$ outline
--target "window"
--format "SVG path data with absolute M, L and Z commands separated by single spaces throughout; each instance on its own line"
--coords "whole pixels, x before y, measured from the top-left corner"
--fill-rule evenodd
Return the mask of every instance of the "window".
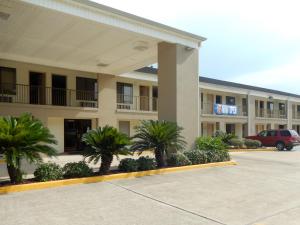
M 117 103 L 130 104 L 134 103 L 133 102 L 133 85 L 131 84 L 126 83 L 122 83 L 118 82 L 117 85 Z
M 242 107 L 243 115 L 247 115 L 247 110 L 248 106 L 247 103 L 247 99 L 246 98 L 242 98 Z
M 294 130 L 290 130 L 291 135 L 294 136 L 299 136 L 299 134 Z M 297 125 L 297 127 L 298 127 L 298 126 Z
M 281 130 L 280 133 L 281 136 L 285 136 L 286 137 L 291 136 L 291 134 L 289 130 Z
M 264 102 L 263 101 L 259 101 L 260 110 L 261 109 L 265 108 L 264 107 Z
M 300 112 L 300 105 L 297 105 L 297 112 Z
M 14 68 L 0 67 L 0 94 L 11 94 L 15 95 L 16 93 L 16 69 Z
M 277 136 L 277 131 L 275 130 L 269 130 L 271 131 L 267 131 L 267 136 L 272 137 Z
M 230 96 L 226 96 L 226 105 L 235 105 L 235 97 Z
M 76 77 L 76 99 L 79 100 L 93 101 L 97 101 L 97 92 L 98 88 L 97 81 L 96 79 L 79 77 Z
M 153 86 L 152 89 L 152 109 L 153 111 L 157 111 L 158 105 L 158 88 L 157 86 Z
M 269 102 L 268 100 L 267 105 L 267 109 L 273 111 L 274 107 L 274 103 L 273 102 Z
M 285 109 L 285 104 L 283 103 L 279 103 L 279 110 L 284 111 Z
M 257 135 L 261 137 L 266 137 L 267 135 L 267 131 L 262 131 Z
M 130 136 L 130 121 L 119 121 L 119 131 L 122 133 L 127 134 L 125 135 Z
M 235 124 L 226 124 L 226 133 L 235 134 Z
M 222 96 L 218 95 L 216 95 L 216 104 L 222 104 Z

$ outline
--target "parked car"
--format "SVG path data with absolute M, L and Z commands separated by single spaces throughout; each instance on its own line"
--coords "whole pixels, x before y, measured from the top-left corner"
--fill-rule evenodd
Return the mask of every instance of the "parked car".
M 288 150 L 292 150 L 293 146 L 300 145 L 300 137 L 296 131 L 295 130 L 283 129 L 279 129 L 277 130 L 265 130 L 254 136 L 250 136 L 246 137 L 246 139 L 259 140 L 262 144 L 262 146 L 271 147 L 275 147 L 280 151 L 284 150 L 284 149 Z

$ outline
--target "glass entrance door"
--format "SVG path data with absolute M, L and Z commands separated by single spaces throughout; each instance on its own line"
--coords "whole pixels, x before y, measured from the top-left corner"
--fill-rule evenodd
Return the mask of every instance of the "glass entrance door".
M 68 153 L 83 151 L 84 149 L 84 144 L 81 140 L 83 134 L 87 132 L 91 127 L 92 121 L 87 119 L 65 119 L 64 122 L 64 146 L 65 152 L 70 152 Z

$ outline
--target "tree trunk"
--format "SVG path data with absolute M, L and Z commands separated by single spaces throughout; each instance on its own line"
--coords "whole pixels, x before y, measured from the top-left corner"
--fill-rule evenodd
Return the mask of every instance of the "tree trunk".
M 101 158 L 101 165 L 99 171 L 100 174 L 102 175 L 107 174 L 110 168 L 111 164 L 113 160 L 113 155 L 103 155 Z
M 19 168 L 14 167 L 16 166 L 11 165 L 7 165 L 7 169 L 10 179 L 11 183 L 16 184 L 18 184 L 22 182 L 22 173 L 19 166 Z
M 164 151 L 162 149 L 158 148 L 156 149 L 155 150 L 155 156 L 157 164 L 158 169 L 159 168 L 162 168 L 166 166 L 164 154 Z

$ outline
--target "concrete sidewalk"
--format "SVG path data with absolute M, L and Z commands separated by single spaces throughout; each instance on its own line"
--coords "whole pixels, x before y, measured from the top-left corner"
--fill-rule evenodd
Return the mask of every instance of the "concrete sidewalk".
M 238 162 L 238 166 L 218 168 L 211 168 L 168 174 L 91 184 L 70 186 L 43 190 L 23 192 L 0 196 L 0 212 L 1 224 L 10 225 L 32 225 L 36 224 L 45 225 L 99 225 L 192 225 L 196 224 L 211 225 L 221 224 L 232 225 L 300 225 L 300 150 L 290 152 L 268 152 L 236 153 L 232 154 L 234 160 Z

